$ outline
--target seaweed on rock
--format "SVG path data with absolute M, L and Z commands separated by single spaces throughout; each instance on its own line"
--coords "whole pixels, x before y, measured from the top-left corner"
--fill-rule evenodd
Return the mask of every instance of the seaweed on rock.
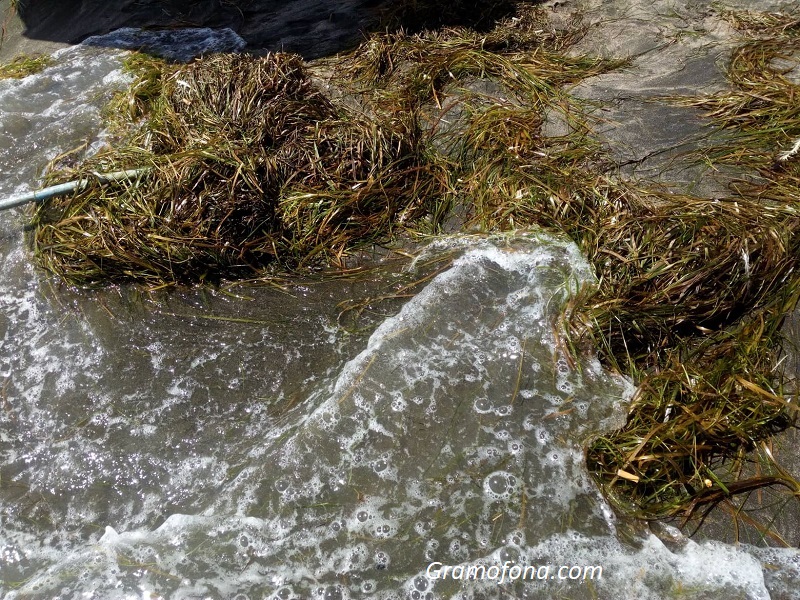
M 577 309 L 581 331 L 588 332 L 614 361 L 628 366 L 640 385 L 625 428 L 595 440 L 587 450 L 589 464 L 603 488 L 623 509 L 647 518 L 705 516 L 719 503 L 769 487 L 777 487 L 800 500 L 800 482 L 778 463 L 765 443 L 775 433 L 797 422 L 796 383 L 779 368 L 785 341 L 781 330 L 786 313 L 794 309 L 800 296 L 800 204 L 800 160 L 792 146 L 800 140 L 799 84 L 787 78 L 788 69 L 780 63 L 800 51 L 797 16 L 774 13 L 730 12 L 723 15 L 747 37 L 733 53 L 727 73 L 733 88 L 707 96 L 679 99 L 681 103 L 705 109 L 712 123 L 731 132 L 729 141 L 705 151 L 707 164 L 734 164 L 751 168 L 759 175 L 754 179 L 735 182 L 731 198 L 711 202 L 680 198 L 662 199 L 648 215 L 640 215 L 625 228 L 623 216 L 610 231 L 622 232 L 604 252 L 614 272 L 601 268 L 600 290 Z M 753 450 L 759 462 L 754 470 L 742 468 Z M 652 230 L 653 220 L 662 223 Z
M 748 157 L 762 181 L 739 186 L 729 198 L 713 200 L 675 194 L 612 177 L 605 153 L 591 134 L 591 117 L 565 87 L 625 63 L 563 53 L 582 31 L 578 25 L 560 32 L 548 26 L 541 10 L 520 2 L 516 19 L 503 19 L 484 34 L 465 28 L 373 35 L 352 53 L 306 65 L 293 55 L 211 56 L 181 67 L 134 55 L 135 82 L 108 112 L 117 118 L 122 143 L 91 158 L 76 170 L 54 172 L 52 179 L 91 178 L 91 172 L 146 167 L 140 180 L 112 188 L 96 185 L 36 210 L 34 243 L 38 262 L 73 283 L 136 280 L 155 286 L 220 277 L 262 277 L 270 264 L 289 269 L 342 262 L 353 249 L 390 239 L 399 228 L 412 234 L 434 233 L 446 221 L 450 228 L 490 231 L 543 227 L 563 232 L 579 244 L 595 268 L 599 285 L 574 297 L 565 317 L 570 348 L 597 347 L 605 364 L 631 376 L 639 386 L 626 426 L 589 443 L 588 466 L 618 508 L 646 518 L 687 515 L 741 493 L 777 485 L 800 497 L 800 485 L 776 465 L 771 473 L 749 479 L 725 468 L 795 420 L 796 408 L 776 368 L 781 348 L 780 325 L 800 294 L 798 189 L 800 157 L 777 161 L 775 150 L 800 137 L 795 86 L 773 65 L 780 48 L 796 48 L 796 23 L 782 18 L 741 17 L 760 37 L 736 50 L 730 70 L 734 90 L 686 101 L 704 107 L 720 125 L 738 129 L 740 146 L 722 146 L 707 157 L 712 163 Z M 546 131 L 553 121 L 562 121 L 561 135 Z
M 283 266 L 296 266 L 321 256 L 336 260 L 351 246 L 384 234 L 392 223 L 421 215 L 427 171 L 419 161 L 412 115 L 379 121 L 330 101 L 310 80 L 303 62 L 296 55 L 272 54 L 262 57 L 215 55 L 181 66 L 163 64 L 154 78 L 151 64 L 144 79 L 133 86 L 128 105 L 145 117 L 131 138 L 85 162 L 77 171 L 59 172 L 58 178 L 78 178 L 123 165 L 147 168 L 147 173 L 131 185 L 112 187 L 92 186 L 74 197 L 58 200 L 36 212 L 35 253 L 45 267 L 77 283 L 132 279 L 157 284 L 200 280 L 210 275 L 249 276 L 274 260 Z

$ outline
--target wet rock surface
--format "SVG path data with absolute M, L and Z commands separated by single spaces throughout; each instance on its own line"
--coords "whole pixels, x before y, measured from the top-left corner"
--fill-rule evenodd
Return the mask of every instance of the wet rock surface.
M 588 0 L 581 2 L 549 2 L 556 13 L 579 11 L 589 26 L 587 35 L 571 49 L 571 53 L 630 59 L 629 65 L 613 72 L 585 80 L 571 90 L 572 94 L 598 104 L 595 115 L 600 120 L 594 129 L 624 176 L 660 183 L 672 190 L 707 197 L 724 196 L 732 179 L 748 175 L 736 170 L 715 170 L 699 163 L 692 152 L 724 142 L 724 136 L 713 129 L 698 110 L 674 105 L 669 99 L 713 93 L 727 88 L 725 69 L 731 53 L 738 43 L 736 31 L 722 18 L 723 11 L 751 7 L 738 2 L 719 2 L 713 9 L 705 2 L 628 1 L 612 3 Z M 780 2 L 759 3 L 758 10 L 779 10 L 788 4 Z

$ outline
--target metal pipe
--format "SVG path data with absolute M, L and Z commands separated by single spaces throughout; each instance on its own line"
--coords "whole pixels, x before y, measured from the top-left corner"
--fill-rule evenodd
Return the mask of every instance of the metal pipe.
M 85 189 L 90 183 L 91 179 L 82 179 L 52 186 L 35 191 L 5 199 L 0 201 L 0 211 L 9 209 L 32 202 L 41 202 L 50 198 L 57 196 L 65 195 L 71 192 Z M 101 174 L 103 173 L 93 173 L 101 183 L 105 183 L 124 180 L 130 180 L 147 171 L 147 168 L 141 168 Z

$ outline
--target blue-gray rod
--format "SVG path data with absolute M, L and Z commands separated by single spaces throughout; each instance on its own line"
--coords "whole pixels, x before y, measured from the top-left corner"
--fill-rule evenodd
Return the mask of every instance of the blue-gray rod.
M 32 202 L 40 202 L 56 196 L 64 195 L 77 190 L 81 190 L 88 186 L 91 180 L 89 179 L 78 180 L 52 186 L 24 194 L 15 196 L 4 200 L 0 200 L 0 211 L 9 209 Z M 95 173 L 96 178 L 102 183 L 133 179 L 148 170 L 145 168 L 141 168 L 107 173 Z

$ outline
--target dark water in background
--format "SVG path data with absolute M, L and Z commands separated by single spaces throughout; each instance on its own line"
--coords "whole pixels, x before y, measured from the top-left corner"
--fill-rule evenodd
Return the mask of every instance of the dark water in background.
M 18 210 L 0 215 L 0 592 L 7 598 L 489 598 L 793 598 L 800 571 L 797 552 L 680 539 L 669 547 L 653 535 L 626 536 L 584 469 L 582 448 L 589 437 L 623 422 L 630 384 L 605 373 L 593 359 L 571 367 L 559 347 L 557 319 L 565 299 L 592 273 L 574 245 L 545 235 L 442 238 L 424 256 L 454 255 L 453 266 L 430 280 L 411 300 L 367 321 L 370 330 L 355 334 L 339 325 L 340 303 L 377 294 L 401 278 L 413 277 L 415 265 L 381 270 L 371 280 L 300 284 L 278 289 L 197 290 L 150 295 L 125 287 L 90 293 L 60 288 L 33 267 L 23 238 L 24 214 Z M 124 85 L 119 50 L 79 47 L 60 52 L 53 68 L 19 82 L 0 82 L 0 191 L 4 196 L 25 188 L 52 157 L 85 141 L 98 145 L 99 107 L 112 89 Z M 446 565 L 534 565 L 602 565 L 603 579 L 592 581 L 434 581 L 424 575 L 433 560 Z

